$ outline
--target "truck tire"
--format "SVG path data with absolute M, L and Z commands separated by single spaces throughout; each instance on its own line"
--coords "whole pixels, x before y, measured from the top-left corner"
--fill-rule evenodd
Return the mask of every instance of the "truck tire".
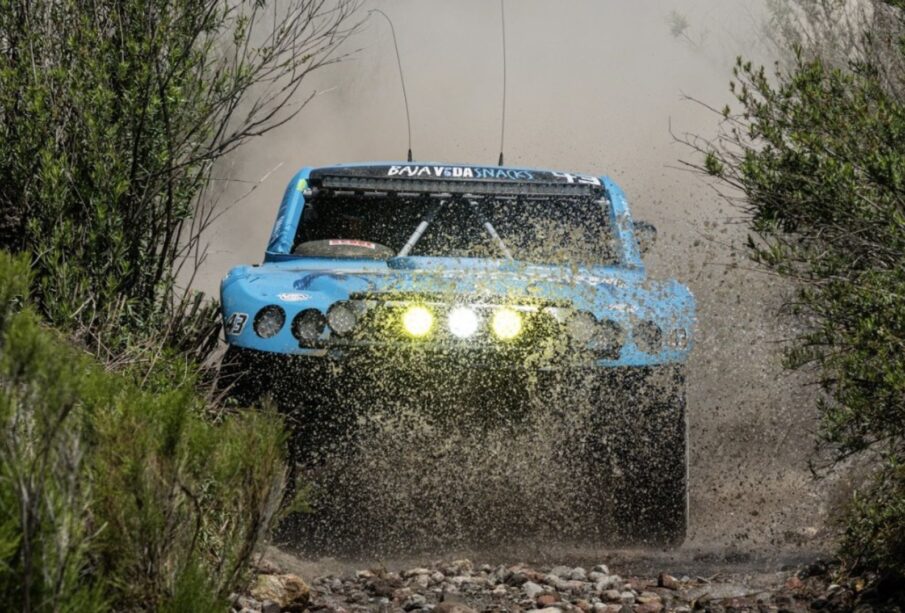
M 583 447 L 588 454 L 584 461 L 594 507 L 605 511 L 599 521 L 604 523 L 597 532 L 609 543 L 616 545 L 667 548 L 679 547 L 685 539 L 688 514 L 687 481 L 687 439 L 684 368 L 680 366 L 627 369 L 608 374 L 606 384 L 601 388 L 602 401 L 590 418 L 592 423 L 586 430 L 589 439 Z

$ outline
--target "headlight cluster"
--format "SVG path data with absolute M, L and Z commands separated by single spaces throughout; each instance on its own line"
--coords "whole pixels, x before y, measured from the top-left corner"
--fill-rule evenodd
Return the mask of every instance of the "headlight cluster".
M 301 344 L 311 346 L 322 334 L 327 324 L 337 334 L 341 336 L 348 335 L 356 326 L 358 318 L 353 308 L 347 303 L 337 303 L 329 309 L 326 316 L 316 309 L 306 309 L 297 314 L 293 319 L 291 325 L 291 333 Z M 254 331 L 261 338 L 272 338 L 281 331 L 286 321 L 285 311 L 278 305 L 269 305 L 258 311 L 254 321 Z
M 392 313 L 389 323 L 395 320 L 392 335 L 402 334 L 414 339 L 422 339 L 431 336 L 439 324 L 450 336 L 463 340 L 474 337 L 482 331 L 503 342 L 513 341 L 525 335 L 526 323 L 532 335 L 536 332 L 537 323 L 532 318 L 526 321 L 524 312 L 510 307 L 478 308 L 462 305 L 438 311 L 427 305 L 411 304 Z M 590 312 L 574 311 L 563 323 L 570 348 L 592 351 L 598 358 L 618 359 L 627 335 L 627 329 L 614 320 L 608 319 L 599 320 Z M 359 325 L 362 312 L 361 306 L 351 302 L 339 302 L 330 307 L 326 315 L 316 309 L 307 309 L 300 312 L 292 319 L 290 331 L 301 346 L 315 346 L 327 327 L 335 334 L 342 337 L 350 335 Z M 675 350 L 688 347 L 688 334 L 685 328 L 669 329 L 666 333 L 655 321 L 645 320 L 633 324 L 630 337 L 640 351 L 650 354 L 660 353 L 665 346 Z M 253 321 L 253 329 L 259 337 L 266 339 L 276 336 L 285 326 L 287 317 L 283 308 L 276 305 L 268 305 L 259 310 Z

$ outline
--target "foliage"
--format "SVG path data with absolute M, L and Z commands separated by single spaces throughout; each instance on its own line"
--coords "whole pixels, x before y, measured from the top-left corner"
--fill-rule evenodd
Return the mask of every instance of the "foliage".
M 772 75 L 739 59 L 732 88 L 741 107 L 739 114 L 725 113 L 720 136 L 714 142 L 687 141 L 703 155 L 697 169 L 719 178 L 746 213 L 755 235 L 748 244 L 756 262 L 795 281 L 796 297 L 789 305 L 803 329 L 786 354 L 791 368 L 812 367 L 823 390 L 821 440 L 840 459 L 859 453 L 876 464 L 875 480 L 856 494 L 848 518 L 841 552 L 850 566 L 905 573 L 905 374 L 905 100 L 891 84 L 888 65 L 878 66 L 866 55 L 842 67 L 799 53 L 792 69 Z M 900 39 L 905 30 L 905 13 L 895 11 Z
M 112 330 L 168 337 L 168 344 L 204 356 L 217 342 L 216 308 L 177 291 L 176 280 L 184 263 L 196 264 L 205 256 L 200 234 L 217 215 L 208 193 L 214 162 L 250 139 L 280 125 L 300 111 L 307 99 L 295 100 L 306 75 L 339 59 L 336 48 L 356 26 L 348 24 L 359 0 L 292 0 L 279 4 L 258 0 L 145 0 L 80 2 L 73 0 L 0 0 L 0 249 L 30 253 L 37 283 L 35 299 L 42 313 L 55 325 L 78 326 L 99 344 L 126 345 Z
M 111 373 L 44 325 L 25 299 L 30 273 L 29 262 L 0 252 L 0 491 L 0 602 L 9 610 L 46 611 L 135 610 L 225 610 L 227 594 L 243 585 L 252 551 L 269 525 L 281 494 L 283 478 L 281 422 L 268 411 L 225 416 L 215 424 L 204 416 L 204 403 L 195 393 L 194 374 L 183 358 L 159 356 L 157 373 L 167 373 L 168 381 L 151 382 L 155 392 L 140 388 L 131 372 Z

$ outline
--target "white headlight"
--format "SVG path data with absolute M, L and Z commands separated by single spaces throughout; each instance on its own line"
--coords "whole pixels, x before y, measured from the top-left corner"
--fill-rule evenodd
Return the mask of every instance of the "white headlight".
M 451 333 L 459 338 L 467 338 L 472 336 L 477 330 L 479 326 L 479 320 L 477 315 L 474 310 L 466 307 L 456 307 L 450 311 L 448 318 L 448 326 Z

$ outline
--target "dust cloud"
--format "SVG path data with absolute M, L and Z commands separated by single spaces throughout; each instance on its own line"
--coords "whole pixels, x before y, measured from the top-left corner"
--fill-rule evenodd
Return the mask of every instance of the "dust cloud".
M 699 303 L 696 343 L 687 372 L 690 514 L 686 549 L 795 551 L 798 547 L 821 549 L 831 483 L 812 479 L 808 469 L 815 426 L 812 392 L 780 368 L 778 342 L 794 333 L 776 313 L 786 289 L 782 282 L 755 270 L 744 258 L 745 230 L 738 217 L 700 178 L 681 169 L 678 160 L 692 156 L 669 132 L 713 135 L 718 118 L 710 111 L 683 98 L 683 93 L 718 107 L 729 101 L 730 68 L 737 53 L 770 62 L 759 32 L 766 11 L 758 2 L 709 0 L 606 2 L 587 0 L 510 0 L 507 4 L 508 101 L 505 152 L 506 164 L 611 175 L 626 191 L 635 217 L 657 225 L 659 240 L 647 258 L 649 274 L 656 278 L 675 277 L 690 287 Z M 349 60 L 318 74 L 308 86 L 321 92 L 295 120 L 244 148 L 216 173 L 239 180 L 225 185 L 222 202 L 230 207 L 209 234 L 210 256 L 199 276 L 199 289 L 215 292 L 220 277 L 234 264 L 260 262 L 285 185 L 298 168 L 342 162 L 404 159 L 406 148 L 405 116 L 390 32 L 384 20 L 371 19 L 346 47 L 362 49 Z M 389 0 L 365 4 L 364 9 L 379 7 L 393 19 L 401 51 L 412 118 L 415 160 L 495 165 L 499 147 L 501 82 L 499 4 L 482 0 Z M 568 500 L 558 496 L 563 476 L 548 472 L 529 504 Z M 408 490 L 395 483 L 364 505 L 385 503 L 402 511 L 413 502 L 389 495 Z M 673 36 L 673 11 L 687 19 L 687 36 Z M 391 462 L 384 468 L 398 480 L 419 474 Z M 512 466 L 511 474 L 543 474 L 543 466 Z M 461 504 L 480 505 L 471 494 Z

